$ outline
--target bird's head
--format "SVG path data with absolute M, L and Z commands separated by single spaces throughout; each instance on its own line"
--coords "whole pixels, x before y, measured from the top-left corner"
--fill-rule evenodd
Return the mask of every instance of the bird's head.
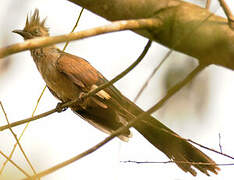
M 23 40 L 32 39 L 38 37 L 49 36 L 49 30 L 45 25 L 46 18 L 41 21 L 40 22 L 39 10 L 37 9 L 36 8 L 33 14 L 30 18 L 28 17 L 27 17 L 25 26 L 23 30 L 17 30 L 11 31 L 20 35 L 25 39 Z

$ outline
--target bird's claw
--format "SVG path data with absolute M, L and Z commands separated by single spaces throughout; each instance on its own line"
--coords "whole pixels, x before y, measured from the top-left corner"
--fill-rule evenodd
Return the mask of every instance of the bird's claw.
M 87 93 L 81 92 L 80 91 L 79 98 L 81 102 L 84 102 L 84 95 Z
M 84 98 L 84 97 L 86 93 L 82 92 L 79 94 L 79 100 L 80 100 L 79 104 L 82 108 L 86 109 L 88 101 L 88 99 Z
M 67 107 L 62 107 L 62 104 L 64 103 L 58 103 L 56 107 L 56 111 L 60 113 L 61 112 L 65 111 L 69 108 Z

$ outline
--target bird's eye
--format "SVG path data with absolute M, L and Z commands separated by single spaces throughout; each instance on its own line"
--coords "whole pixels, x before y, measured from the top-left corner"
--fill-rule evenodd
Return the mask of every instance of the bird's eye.
M 40 35 L 40 33 L 39 29 L 36 29 L 33 31 L 33 35 L 37 35 L 36 36 Z

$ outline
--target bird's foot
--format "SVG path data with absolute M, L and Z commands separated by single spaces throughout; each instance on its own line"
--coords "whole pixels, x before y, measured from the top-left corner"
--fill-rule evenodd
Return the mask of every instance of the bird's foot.
M 64 103 L 58 103 L 56 107 L 56 111 L 60 113 L 61 112 L 65 111 L 69 108 L 67 107 L 62 107 L 62 104 Z
M 80 100 L 79 104 L 82 108 L 86 109 L 88 103 L 88 99 L 83 97 L 85 96 L 84 95 L 87 93 L 81 92 L 79 95 L 79 100 Z
M 80 91 L 79 98 L 81 103 L 83 103 L 85 100 L 84 95 L 87 93 L 81 92 Z

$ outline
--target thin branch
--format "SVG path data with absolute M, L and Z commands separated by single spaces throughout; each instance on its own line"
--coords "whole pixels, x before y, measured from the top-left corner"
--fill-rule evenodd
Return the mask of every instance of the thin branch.
M 111 32 L 114 32 L 126 30 L 133 30 L 146 28 L 150 29 L 151 28 L 155 28 L 161 25 L 161 21 L 159 19 L 155 18 L 148 18 L 148 19 L 126 20 L 119 21 L 113 22 L 111 24 L 98 27 L 86 30 L 80 31 L 58 36 L 52 36 L 46 37 L 36 38 L 29 40 L 24 41 L 24 42 L 11 45 L 6 47 L 0 48 L 0 58 L 2 58 L 15 53 L 27 50 L 34 48 L 37 48 L 59 43 L 81 39 L 94 36 Z
M 223 153 L 222 149 L 221 140 L 221 134 L 219 132 L 219 144 L 220 152 Z
M 189 142 L 190 142 L 196 145 L 200 146 L 200 147 L 205 149 L 216 153 L 229 158 L 233 160 L 234 160 L 234 157 L 231 156 L 227 154 L 223 153 L 211 148 L 207 147 L 196 142 L 190 139 L 184 139 L 187 140 Z
M 28 158 L 19 141 L 16 135 L 12 129 L 13 128 L 9 127 L 10 132 L 11 132 L 15 139 L 17 144 L 18 144 L 19 147 L 21 151 L 27 162 L 31 168 L 34 174 L 36 174 L 36 172 L 32 164 Z M 1 101 L 0 100 L 0 105 L 3 112 L 8 125 L 10 124 L 8 119 L 7 114 L 5 110 Z
M 206 3 L 205 8 L 208 9 L 210 8 L 211 0 L 206 0 Z
M 33 117 L 35 113 L 41 99 L 41 98 L 45 91 L 46 87 L 47 86 L 45 86 L 37 101 L 36 105 L 33 111 L 32 116 Z M 19 137 L 19 141 L 20 141 L 29 125 L 29 122 L 28 122 L 21 133 Z M 17 146 L 17 142 L 16 142 L 13 147 L 9 156 L 9 159 L 11 159 L 14 153 Z M 3 171 L 8 162 L 7 158 L 6 160 L 3 164 L 0 170 L 0 174 L 2 174 Z
M 142 53 L 141 54 L 133 64 L 132 64 L 124 71 L 108 82 L 101 85 L 97 88 L 92 91 L 91 91 L 83 96 L 83 98 L 86 98 L 87 97 L 95 94 L 101 90 L 113 84 L 117 81 L 119 80 L 129 72 L 137 65 L 139 64 L 146 54 L 152 43 L 152 42 L 153 41 L 149 40 Z
M 20 171 L 26 176 L 29 177 L 31 176 L 26 172 L 18 165 L 13 161 L 10 159 L 8 159 L 10 158 L 6 156 L 8 155 L 5 155 L 0 149 L 0 154 L 3 156 L 11 163 Z
M 220 166 L 233 166 L 234 164 L 234 163 L 212 163 L 196 162 L 180 161 L 170 161 L 172 160 L 168 161 L 136 161 L 129 160 L 125 161 L 119 161 L 122 163 L 128 163 L 143 164 L 164 164 L 173 163 L 184 164 L 199 165 L 215 165 L 213 164 Z
M 0 127 L 0 131 L 6 130 L 7 129 L 11 127 L 13 127 L 24 124 L 25 123 L 26 123 L 42 118 L 47 116 L 56 112 L 56 108 L 55 108 L 51 110 L 35 116 L 33 117 L 28 118 L 18 121 L 12 123 L 8 125 L 5 125 Z M 75 100 L 73 101 L 72 102 L 63 104 L 64 107 L 67 107 L 67 104 L 70 105 L 70 103 L 74 103 L 76 102 Z
M 135 103 L 139 98 L 145 89 L 146 88 L 153 77 L 157 72 L 162 65 L 170 55 L 173 51 L 174 50 L 171 50 L 167 52 L 167 53 L 162 60 L 158 66 L 156 66 L 156 67 L 147 79 L 145 83 L 143 85 L 140 90 L 137 94 L 134 100 Z
M 214 149 L 208 147 L 200 144 L 201 143 L 198 143 L 190 139 L 185 139 L 181 137 L 177 136 L 182 139 L 183 139 L 200 147 L 207 150 L 211 151 L 215 153 L 226 157 L 230 159 L 234 160 L 234 157 L 229 155 L 222 152 L 222 148 L 220 140 L 221 138 L 220 132 L 219 134 L 219 143 L 220 151 L 218 151 Z M 122 161 L 120 162 L 126 163 L 130 162 L 131 163 L 135 163 L 139 164 L 144 163 L 154 163 L 158 164 L 163 163 L 174 163 L 175 161 L 163 161 L 159 162 L 151 161 L 133 161 L 130 160 L 126 161 Z M 212 163 L 195 162 L 190 162 L 176 161 L 177 164 L 178 163 L 185 163 L 194 164 L 211 165 Z M 223 166 L 227 166 L 234 165 L 234 163 L 215 163 L 216 165 Z
M 32 116 L 33 117 L 38 106 L 43 94 L 44 94 L 46 87 L 47 86 L 45 86 L 37 101 L 36 105 L 33 111 Z M 9 156 L 9 159 L 11 159 L 16 149 L 18 143 L 16 142 L 13 147 L 11 152 Z M 21 133 L 19 137 L 19 141 L 20 141 L 23 135 L 28 127 L 30 122 L 28 122 Z M 0 174 L 2 174 L 3 171 L 8 162 L 8 160 L 6 159 L 2 166 L 0 170 Z
M 37 101 L 36 108 L 35 106 L 34 110 L 32 114 L 32 118 L 34 116 L 34 112 L 35 113 L 39 103 L 44 92 L 45 92 L 46 86 L 45 86 Z M 28 122 L 24 128 L 20 135 L 19 140 L 20 141 L 24 134 L 26 130 L 27 129 L 30 122 Z M 11 159 L 14 153 L 17 146 L 17 143 L 15 143 L 13 147 L 9 156 L 9 159 Z M 0 170 L 0 174 L 2 173 L 4 169 L 8 162 L 7 158 L 6 160 L 3 164 Z M 7 125 L 11 127 L 11 124 L 9 124 Z
M 114 83 L 120 79 L 133 69 L 139 62 L 143 59 L 151 45 L 152 41 L 149 40 L 142 53 L 141 54 L 134 63 L 129 66 L 129 67 L 114 78 L 108 82 L 105 83 L 99 86 L 98 88 L 94 89 L 87 93 L 83 95 L 83 99 L 93 95 L 105 88 Z M 57 112 L 57 109 L 55 108 L 51 110 L 43 113 L 36 116 L 25 119 L 12 123 L 9 125 L 5 125 L 0 127 L 0 131 L 2 131 L 9 128 L 9 127 L 13 127 L 29 122 L 45 117 L 53 113 Z M 79 99 L 74 99 L 74 100 L 64 103 L 61 104 L 60 108 L 64 108 L 69 107 L 79 102 L 81 100 Z
M 40 101 L 47 87 L 46 85 L 45 85 L 38 99 L 37 98 L 37 102 L 32 114 L 32 118 L 33 117 L 38 107 Z
M 78 18 L 71 32 L 71 33 L 74 32 L 77 27 L 79 22 L 84 9 L 83 7 L 79 14 Z M 64 52 L 67 47 L 70 41 L 67 41 L 63 49 Z
M 230 9 L 226 3 L 225 0 L 219 0 L 220 5 L 223 9 L 224 12 L 227 17 L 229 26 L 231 29 L 234 29 L 234 17 Z

